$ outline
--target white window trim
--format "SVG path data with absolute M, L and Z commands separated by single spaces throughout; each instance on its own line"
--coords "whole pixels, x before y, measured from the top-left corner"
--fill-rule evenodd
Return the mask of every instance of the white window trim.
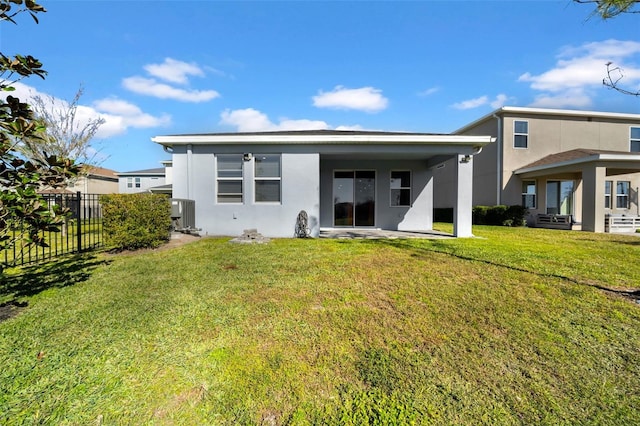
M 538 199 L 537 195 L 538 193 L 538 185 L 536 180 L 534 179 L 526 179 L 522 181 L 522 185 L 524 186 L 526 182 L 533 182 L 535 190 L 532 194 L 527 192 L 528 193 L 522 192 L 522 196 L 529 195 L 533 195 L 534 197 L 534 202 L 532 207 L 526 207 L 528 209 L 532 210 L 537 209 Z M 525 207 L 524 205 L 522 206 Z
M 514 149 L 528 149 L 529 141 L 529 121 L 527 120 L 514 120 L 513 123 L 513 141 L 512 145 Z M 524 136 L 526 136 L 527 143 L 525 147 L 520 147 L 516 146 L 516 137 L 517 135 Z M 526 122 L 527 124 L 527 133 L 524 133 L 516 132 L 516 123 L 519 122 Z
M 616 204 L 615 209 L 622 210 L 628 210 L 630 207 L 630 194 L 631 186 L 630 181 L 616 181 Z M 621 183 L 624 182 L 628 183 L 627 187 L 628 193 L 624 194 L 625 193 L 618 193 L 618 183 Z M 622 198 L 626 199 L 625 207 L 618 207 L 618 199 L 619 199 Z
M 391 185 L 391 179 L 393 172 L 409 172 L 409 186 L 407 187 L 393 188 L 389 187 L 389 206 L 393 208 L 403 208 L 412 207 L 412 194 L 413 174 L 411 170 L 407 169 L 396 169 L 390 170 L 389 177 L 389 185 Z M 393 199 L 392 194 L 392 189 L 401 189 L 399 190 L 408 189 L 409 191 L 409 204 L 405 205 L 394 205 L 392 202 Z
M 612 192 L 614 184 L 614 182 L 610 180 L 605 180 L 605 190 L 604 188 L 605 194 L 604 192 L 605 198 L 605 209 L 610 210 L 613 208 L 612 201 Z M 609 193 L 605 192 L 607 191 L 606 182 L 610 182 Z M 609 200 L 609 205 L 607 208 L 607 197 Z
M 223 154 L 215 154 L 215 174 L 216 178 L 215 191 L 215 200 L 216 204 L 225 205 L 240 205 L 244 204 L 244 200 L 245 196 L 244 192 L 244 162 L 242 159 L 243 153 L 228 153 Z M 241 167 L 241 177 L 220 177 L 218 174 L 220 170 L 218 166 L 218 160 L 220 155 L 238 155 L 241 159 L 242 164 Z M 242 192 L 238 193 L 220 193 L 219 188 L 218 181 L 240 181 L 242 190 Z M 221 195 L 240 195 L 242 201 L 238 202 L 220 202 L 218 198 Z
M 632 151 L 631 147 L 632 147 L 633 142 L 638 142 L 636 143 L 640 144 L 640 138 L 633 138 L 632 135 L 632 129 L 640 129 L 640 126 L 630 126 L 629 129 L 629 151 L 631 152 L 640 153 L 640 150 L 636 151 Z
M 253 180 L 254 204 L 267 205 L 282 205 L 282 155 L 279 153 L 272 153 L 268 154 L 262 153 L 255 153 L 252 158 L 254 174 Z M 255 158 L 262 155 L 266 155 L 279 156 L 279 177 L 260 177 L 256 176 L 255 171 L 255 164 L 256 166 Z M 279 189 L 279 201 L 257 201 L 256 198 L 257 191 L 256 190 L 256 181 L 276 181 L 280 182 Z

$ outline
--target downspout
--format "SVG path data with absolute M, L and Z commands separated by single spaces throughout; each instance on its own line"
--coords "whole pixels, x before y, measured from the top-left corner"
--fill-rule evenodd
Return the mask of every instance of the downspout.
M 188 144 L 187 147 L 187 199 L 193 199 L 191 198 L 192 178 L 192 144 Z
M 502 125 L 502 121 L 501 117 L 494 113 L 493 116 L 497 121 L 497 133 L 496 142 L 497 144 L 496 149 L 497 153 L 496 174 L 497 181 L 496 192 L 496 205 L 501 205 L 502 179 L 502 148 L 503 142 Z

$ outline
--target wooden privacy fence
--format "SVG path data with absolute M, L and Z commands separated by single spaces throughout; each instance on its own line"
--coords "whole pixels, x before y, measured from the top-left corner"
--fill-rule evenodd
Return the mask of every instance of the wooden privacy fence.
M 66 219 L 59 232 L 47 231 L 42 231 L 41 235 L 46 239 L 47 247 L 40 247 L 32 245 L 24 245 L 19 242 L 11 248 L 0 252 L 0 261 L 5 267 L 44 262 L 66 254 L 77 253 L 94 249 L 103 246 L 103 235 L 102 212 L 99 198 L 101 194 L 84 194 L 80 192 L 75 193 L 53 194 L 42 195 L 49 205 L 56 205 L 69 208 L 71 212 Z M 14 237 L 20 234 L 20 222 L 10 232 Z

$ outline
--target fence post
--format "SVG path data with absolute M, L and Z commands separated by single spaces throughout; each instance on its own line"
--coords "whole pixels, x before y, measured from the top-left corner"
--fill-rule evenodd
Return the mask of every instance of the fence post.
M 77 223 L 76 229 L 77 235 L 77 252 L 82 252 L 82 235 L 81 216 L 80 212 L 81 206 L 81 192 L 77 190 L 76 195 L 76 213 L 77 219 L 76 217 Z

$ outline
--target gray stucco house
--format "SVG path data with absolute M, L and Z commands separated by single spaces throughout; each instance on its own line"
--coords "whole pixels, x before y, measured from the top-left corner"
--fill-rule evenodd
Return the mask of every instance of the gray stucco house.
M 428 231 L 432 229 L 434 198 L 434 170 L 448 160 L 453 181 L 450 188 L 454 211 L 454 234 L 459 237 L 472 237 L 473 157 L 494 140 L 491 136 L 361 131 L 312 130 L 246 133 L 228 133 L 158 136 L 151 139 L 172 153 L 172 198 L 195 200 L 196 225 L 207 235 L 239 235 L 246 229 L 256 228 L 261 234 L 271 237 L 293 237 L 299 211 L 307 211 L 311 236 L 318 236 L 321 228 L 374 228 L 390 230 Z

